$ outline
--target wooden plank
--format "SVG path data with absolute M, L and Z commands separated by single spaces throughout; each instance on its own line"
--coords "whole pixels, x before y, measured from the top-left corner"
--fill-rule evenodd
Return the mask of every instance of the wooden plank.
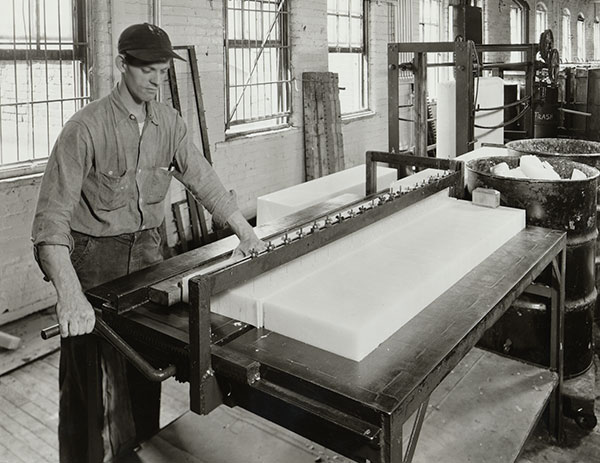
M 415 111 L 415 152 L 417 156 L 427 157 L 427 130 L 428 126 L 427 119 L 427 53 L 415 53 L 414 63 L 415 67 L 415 103 L 414 107 Z
M 178 232 L 180 245 L 183 252 L 187 252 L 188 248 L 187 238 L 184 224 L 183 219 L 183 215 L 181 209 L 183 205 L 187 204 L 186 200 L 181 200 L 171 205 L 172 209 L 175 219 L 177 231 Z
M 2 331 L 0 331 L 0 348 L 8 350 L 15 350 L 19 345 L 21 341 L 21 338 L 12 335 Z
M 221 405 L 209 415 L 203 417 L 187 413 L 144 444 L 133 458 L 117 460 L 117 463 L 131 462 L 148 463 L 162 463 L 178 461 L 197 463 L 301 463 L 320 461 L 335 461 L 341 463 L 352 463 L 348 459 L 251 413 L 237 407 L 232 409 Z
M 336 74 L 328 72 L 304 72 L 303 78 L 304 126 L 306 180 L 310 180 L 344 169 L 344 161 L 339 99 L 339 82 Z
M 46 461 L 53 462 L 58 460 L 58 454 L 57 449 L 40 438 L 35 431 L 27 429 L 31 422 L 19 411 L 11 408 L 7 409 L 0 407 L 0 427 L 4 429 L 11 438 L 11 448 L 18 454 L 24 457 L 26 461 Z M 2 405 L 7 404 L 4 401 Z
M 480 462 L 510 462 L 515 461 L 538 419 L 557 381 L 556 375 L 548 370 L 486 352 L 482 355 L 478 349 L 474 349 L 473 355 L 479 357 L 473 362 L 469 359 L 470 353 L 465 358 L 466 372 L 458 368 L 451 372 L 431 396 L 429 409 L 416 450 L 413 463 L 440 461 L 447 463 Z
M 308 74 L 304 72 L 302 81 L 303 85 L 303 97 L 304 131 L 305 174 L 305 180 L 308 181 L 318 177 L 314 174 L 316 170 L 315 161 L 318 151 L 316 129 L 316 102 L 314 98 L 314 89 L 315 83 L 308 79 Z
M 0 376 L 30 362 L 31 360 L 55 351 L 59 348 L 60 338 L 56 337 L 46 341 L 42 340 L 40 336 L 40 330 L 56 323 L 56 317 L 53 309 L 49 309 L 31 315 L 3 326 L 2 330 L 9 334 L 21 338 L 21 345 L 15 350 L 2 352 L 0 356 Z

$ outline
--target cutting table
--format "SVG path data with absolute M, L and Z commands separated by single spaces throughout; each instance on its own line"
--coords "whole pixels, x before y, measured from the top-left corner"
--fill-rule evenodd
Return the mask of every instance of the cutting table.
M 362 360 L 351 360 L 293 339 L 210 311 L 211 297 L 361 229 L 448 187 L 458 197 L 463 191 L 463 175 L 461 162 L 370 152 L 367 156 L 366 197 L 348 203 L 348 197 L 333 199 L 257 229 L 257 234 L 269 243 L 266 252 L 219 266 L 235 246 L 236 238 L 229 238 L 168 260 L 156 266 L 92 289 L 86 295 L 102 315 L 95 330 L 112 342 L 150 378 L 160 381 L 172 375 L 190 384 L 190 410 L 198 414 L 208 414 L 221 404 L 238 406 L 356 461 L 390 463 L 413 460 L 431 394 L 521 293 L 529 291 L 551 299 L 551 363 L 549 371 L 549 388 L 536 417 L 548 400 L 551 433 L 561 438 L 562 337 L 564 294 L 565 233 L 536 227 L 525 227 L 411 319 Z M 396 192 L 377 192 L 375 168 L 377 162 L 440 169 L 442 173 Z M 189 302 L 183 302 L 177 282 L 202 266 L 213 269 L 189 279 Z M 414 415 L 411 437 L 403 440 L 403 425 Z M 100 394 L 91 394 L 91 406 Z

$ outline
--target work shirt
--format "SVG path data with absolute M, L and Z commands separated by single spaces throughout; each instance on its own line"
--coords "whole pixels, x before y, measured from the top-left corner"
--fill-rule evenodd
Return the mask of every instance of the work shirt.
M 218 223 L 225 223 L 237 208 L 233 194 L 225 189 L 211 166 L 189 138 L 185 122 L 173 108 L 153 100 L 146 104 L 146 118 L 141 134 L 136 117 L 127 111 L 116 86 L 110 95 L 87 105 L 75 114 L 64 126 L 54 146 L 43 177 L 32 233 L 34 245 L 46 244 L 63 245 L 73 248 L 70 230 L 97 237 L 118 235 L 158 227 L 164 219 L 163 202 L 173 176 L 180 180 L 207 209 Z

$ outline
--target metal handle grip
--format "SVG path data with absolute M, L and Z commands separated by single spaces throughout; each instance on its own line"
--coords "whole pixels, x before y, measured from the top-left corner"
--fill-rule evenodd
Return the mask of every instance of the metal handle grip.
M 60 334 L 60 329 L 58 324 L 56 324 L 49 327 L 45 328 L 41 330 L 40 334 L 43 340 L 47 340 Z
M 170 365 L 163 369 L 156 369 L 128 344 L 103 320 L 97 317 L 95 322 L 94 333 L 102 337 L 116 349 L 129 361 L 149 380 L 157 382 L 161 382 L 176 374 L 176 366 Z M 44 340 L 52 338 L 60 333 L 59 325 L 57 324 L 46 328 L 41 331 L 41 336 Z

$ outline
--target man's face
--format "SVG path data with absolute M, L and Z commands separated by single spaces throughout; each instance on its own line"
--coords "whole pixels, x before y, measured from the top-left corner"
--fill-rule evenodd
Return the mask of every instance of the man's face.
M 169 62 L 161 63 L 154 63 L 141 66 L 133 66 L 123 62 L 123 77 L 128 89 L 135 101 L 139 103 L 150 101 L 155 99 L 159 88 L 166 78 L 169 67 Z

